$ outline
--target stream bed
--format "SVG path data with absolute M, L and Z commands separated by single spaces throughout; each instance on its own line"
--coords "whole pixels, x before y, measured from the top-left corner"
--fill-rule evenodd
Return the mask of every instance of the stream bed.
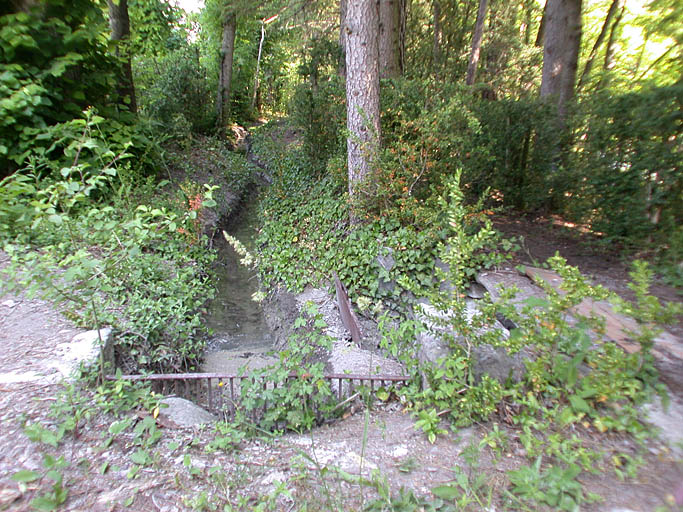
M 214 332 L 206 348 L 202 372 L 235 373 L 241 367 L 246 365 L 250 368 L 262 367 L 277 359 L 265 354 L 273 349 L 273 340 L 260 304 L 252 300 L 252 295 L 258 291 L 259 286 L 256 271 L 248 268 L 240 263 L 240 257 L 219 231 L 214 240 L 214 245 L 219 255 L 214 265 L 216 276 L 216 296 L 209 305 L 205 324 Z M 224 229 L 242 243 L 249 250 L 253 249 L 258 221 L 258 205 L 255 196 L 248 198 L 244 206 L 227 224 Z

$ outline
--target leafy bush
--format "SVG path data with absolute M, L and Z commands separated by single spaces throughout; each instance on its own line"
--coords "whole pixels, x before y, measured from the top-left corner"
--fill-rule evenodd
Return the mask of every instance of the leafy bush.
M 343 81 L 334 74 L 329 80 L 322 81 L 312 88 L 310 83 L 304 83 L 297 87 L 289 107 L 290 118 L 293 124 L 303 130 L 303 144 L 304 152 L 313 168 L 318 171 L 324 170 L 327 162 L 332 156 L 342 153 L 346 146 L 345 140 L 342 135 L 346 122 L 346 113 L 345 94 Z
M 309 430 L 319 421 L 334 413 L 336 402 L 330 386 L 330 382 L 324 379 L 324 362 L 314 362 L 317 350 L 331 348 L 332 340 L 321 332 L 327 326 L 315 305 L 308 302 L 306 309 L 294 324 L 295 330 L 288 341 L 287 349 L 279 353 L 280 360 L 278 364 L 251 371 L 250 379 L 242 381 L 241 402 L 245 414 L 251 419 L 257 421 L 262 428 L 270 430 L 284 427 L 295 430 Z
M 683 81 L 668 87 L 651 87 L 625 94 L 597 94 L 583 102 L 579 113 L 581 125 L 567 181 L 575 185 L 567 190 L 573 195 L 566 208 L 574 217 L 590 224 L 594 230 L 604 233 L 608 239 L 640 244 L 649 238 L 658 245 L 676 246 L 675 238 L 680 238 L 683 218 L 683 174 L 681 170 L 681 107 L 683 103 Z M 671 259 L 681 261 L 680 245 Z
M 106 21 L 100 8 L 87 0 L 68 1 L 55 0 L 43 3 L 29 13 L 8 14 L 0 17 L 0 117 L 0 171 L 4 176 L 25 163 L 28 156 L 38 147 L 44 146 L 46 128 L 80 115 L 82 110 L 89 105 L 95 106 L 104 116 L 113 117 L 117 114 L 109 105 L 118 67 L 116 59 L 109 53 L 105 42 L 101 37 Z M 63 16 L 68 9 L 69 16 Z
M 147 63 L 145 69 L 136 69 L 142 76 L 143 83 L 148 82 L 145 87 L 138 87 L 141 110 L 158 123 L 158 127 L 180 141 L 192 133 L 207 133 L 213 129 L 215 123 L 214 92 L 210 90 L 205 71 L 201 65 L 194 49 L 183 45 L 181 48 L 163 55 L 153 66 Z
M 15 277 L 5 285 L 25 287 L 69 306 L 68 315 L 88 327 L 110 325 L 115 328 L 115 343 L 120 363 L 130 370 L 188 369 L 194 366 L 201 354 L 204 341 L 200 319 L 200 309 L 213 292 L 205 272 L 212 256 L 197 242 L 201 235 L 196 220 L 202 209 L 214 206 L 210 186 L 190 202 L 185 199 L 153 207 L 128 203 L 118 209 L 102 200 L 114 187 L 119 172 L 126 173 L 119 163 L 129 155 L 113 152 L 97 127 L 104 120 L 91 115 L 85 120 L 74 120 L 64 124 L 58 139 L 65 145 L 65 155 L 76 155 L 71 164 L 60 169 L 57 177 L 41 178 L 40 169 L 31 166 L 2 181 L 0 195 L 11 200 L 0 205 L 0 223 L 11 228 L 2 232 L 5 249 L 12 257 L 13 263 L 7 271 Z

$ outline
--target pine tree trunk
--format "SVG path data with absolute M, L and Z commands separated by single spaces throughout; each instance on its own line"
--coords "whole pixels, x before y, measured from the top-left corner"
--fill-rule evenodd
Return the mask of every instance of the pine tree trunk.
M 544 55 L 540 95 L 556 104 L 559 123 L 564 126 L 568 105 L 573 98 L 578 64 L 581 34 L 581 0 L 548 0 L 546 11 L 546 23 L 544 39 Z
M 483 31 L 487 7 L 487 0 L 480 0 L 478 12 L 472 42 L 472 46 L 469 61 L 466 80 L 466 84 L 471 86 L 475 82 L 477 67 L 479 60 L 482 40 L 483 38 Z
M 222 43 L 220 55 L 221 57 L 217 101 L 216 108 L 218 133 L 223 134 L 229 118 L 230 104 L 230 92 L 234 52 L 234 42 L 236 30 L 236 17 L 234 13 L 230 13 L 226 15 L 223 25 Z
M 371 175 L 371 167 L 378 149 L 380 132 L 379 101 L 378 32 L 378 13 L 375 0 L 347 0 L 347 7 L 345 27 L 346 37 L 346 71 L 347 127 L 350 134 L 347 141 L 349 189 L 349 193 L 352 199 L 357 197 L 359 186 Z
M 117 86 L 117 91 L 119 98 L 119 102 L 124 105 L 133 113 L 137 113 L 137 107 L 130 55 L 124 45 L 130 37 L 130 24 L 128 12 L 127 0 L 118 0 L 118 4 L 113 0 L 107 0 L 109 15 L 109 21 L 111 33 L 110 39 L 124 46 L 122 76 Z M 117 57 L 121 55 L 118 44 L 116 50 Z
M 395 78 L 400 76 L 402 71 L 401 67 L 400 32 L 401 9 L 399 0 L 379 0 L 379 66 L 381 78 Z

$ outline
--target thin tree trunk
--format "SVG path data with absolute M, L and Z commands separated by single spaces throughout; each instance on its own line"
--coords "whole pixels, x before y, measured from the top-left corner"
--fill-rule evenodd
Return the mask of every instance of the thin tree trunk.
M 263 45 L 265 37 L 265 24 L 262 20 L 261 25 L 261 34 L 258 51 L 256 71 L 255 70 L 254 85 L 252 99 L 252 109 L 256 109 L 257 105 L 260 112 L 260 106 L 258 103 L 259 84 L 260 66 L 262 54 Z
M 361 184 L 370 176 L 374 159 L 378 150 L 380 136 L 378 42 L 378 13 L 375 0 L 347 0 L 346 27 L 346 71 L 347 127 L 350 135 L 347 140 L 349 188 L 349 194 L 352 199 L 357 198 Z M 352 220 L 357 220 L 352 211 Z
M 436 77 L 440 76 L 442 65 L 442 38 L 441 15 L 441 8 L 439 0 L 434 0 L 432 3 L 433 29 L 433 47 L 432 51 L 433 67 L 433 72 Z
M 346 65 L 345 58 L 346 50 L 346 37 L 345 28 L 347 5 L 347 0 L 340 0 L 340 14 L 339 18 L 340 22 L 339 42 L 341 53 L 338 65 L 338 74 L 341 78 L 346 76 Z
M 581 35 L 581 0 L 548 0 L 546 11 L 546 24 L 544 40 L 544 55 L 540 96 L 552 100 L 557 107 L 558 120 L 563 128 L 566 117 L 568 104 L 573 97 L 577 70 Z
M 379 0 L 379 66 L 381 78 L 395 78 L 401 75 L 400 40 L 400 4 L 399 0 Z
M 644 40 L 641 46 L 640 52 L 639 52 L 635 67 L 634 66 L 630 87 L 631 90 L 636 83 L 636 79 L 638 75 L 646 47 L 647 43 L 649 39 L 650 33 L 646 30 Z
M 221 50 L 221 60 L 218 89 L 217 106 L 217 124 L 219 133 L 223 134 L 229 118 L 230 104 L 230 90 L 231 84 L 234 53 L 234 42 L 236 30 L 236 17 L 234 13 L 228 13 L 224 19 Z
M 600 32 L 592 48 L 577 86 L 577 91 L 580 90 L 589 76 L 599 49 L 608 33 L 614 16 L 617 11 L 624 0 L 612 0 Z
M 472 86 L 475 81 L 477 68 L 480 56 L 481 46 L 483 35 L 484 22 L 485 22 L 487 6 L 487 0 L 480 0 L 478 12 L 472 42 L 472 46 L 469 61 L 466 80 L 466 84 Z
M 111 40 L 117 42 L 116 55 L 120 56 L 120 47 L 123 46 L 124 53 L 123 58 L 123 75 L 117 86 L 117 90 L 119 97 L 119 102 L 124 105 L 133 113 L 137 113 L 137 107 L 132 70 L 130 53 L 125 46 L 130 37 L 130 24 L 128 10 L 127 0 L 118 0 L 118 4 L 113 0 L 107 0 L 109 15 L 109 21 L 111 33 Z
M 606 48 L 604 61 L 603 62 L 603 73 L 598 84 L 598 89 L 601 89 L 605 87 L 609 81 L 608 72 L 614 67 L 615 59 L 615 52 L 617 32 L 625 11 L 625 1 L 621 1 L 621 8 L 619 13 L 612 24 Z

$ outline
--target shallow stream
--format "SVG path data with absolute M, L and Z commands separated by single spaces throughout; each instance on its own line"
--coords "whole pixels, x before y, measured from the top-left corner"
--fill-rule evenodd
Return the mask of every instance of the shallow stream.
M 264 354 L 273 348 L 273 341 L 265 320 L 262 309 L 258 303 L 252 300 L 252 295 L 258 291 L 258 280 L 255 271 L 246 267 L 240 263 L 240 257 L 220 233 L 214 238 L 214 245 L 218 252 L 218 257 L 214 265 L 216 276 L 216 296 L 209 305 L 206 324 L 214 332 L 208 344 L 203 367 L 204 372 L 232 372 L 246 363 L 251 367 L 261 365 L 254 358 L 261 360 Z M 230 220 L 225 229 L 228 233 L 236 238 L 250 250 L 253 248 L 258 220 L 258 202 L 252 197 L 239 213 Z

